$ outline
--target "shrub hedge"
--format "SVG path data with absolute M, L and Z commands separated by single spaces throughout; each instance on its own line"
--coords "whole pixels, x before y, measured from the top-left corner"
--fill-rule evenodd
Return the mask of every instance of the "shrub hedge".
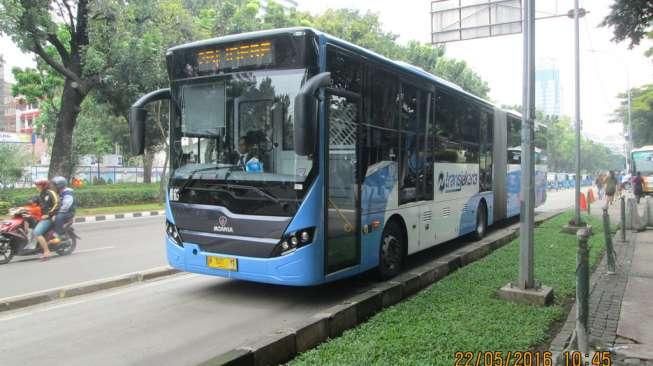
M 4 201 L 0 201 L 0 215 L 4 215 L 8 213 L 8 211 L 11 206 L 9 202 Z
M 94 186 L 90 185 L 75 189 L 75 196 L 77 200 L 78 207 L 88 208 L 137 204 L 158 202 L 159 184 L 144 184 L 123 184 L 101 185 Z M 23 205 L 32 197 L 38 194 L 34 188 L 26 188 L 24 189 L 0 190 L 0 201 L 6 202 L 10 208 Z M 0 214 L 2 211 L 2 203 L 0 203 Z

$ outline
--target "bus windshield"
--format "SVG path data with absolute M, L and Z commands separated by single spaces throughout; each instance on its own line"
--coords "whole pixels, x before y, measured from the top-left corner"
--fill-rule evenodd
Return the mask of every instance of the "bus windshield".
M 171 159 L 173 171 L 171 177 L 178 187 L 213 192 L 204 196 L 198 192 L 184 198 L 184 192 L 179 192 L 182 201 L 207 204 L 231 202 L 231 212 L 276 215 L 293 214 L 305 189 L 306 181 L 313 167 L 312 158 L 295 155 L 293 141 L 293 107 L 294 99 L 307 75 L 306 69 L 251 71 L 211 77 L 190 79 L 173 85 L 173 96 L 177 109 L 172 131 Z
M 649 175 L 653 174 L 653 151 L 637 151 L 632 153 L 632 158 L 635 172 L 640 172 L 645 175 Z

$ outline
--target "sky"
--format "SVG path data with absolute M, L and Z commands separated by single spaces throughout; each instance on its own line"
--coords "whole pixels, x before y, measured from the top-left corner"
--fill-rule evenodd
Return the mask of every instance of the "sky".
M 628 81 L 632 87 L 653 82 L 653 62 L 644 56 L 644 51 L 653 45 L 647 42 L 629 51 L 626 44 L 616 44 L 610 40 L 613 35 L 611 29 L 597 26 L 608 13 L 613 0 L 587 0 L 579 3 L 590 12 L 580 21 L 581 119 L 585 136 L 606 142 L 621 141 L 621 125 L 607 123 L 618 104 L 617 95 L 627 89 Z M 521 105 L 522 45 L 522 35 L 509 35 L 500 37 L 452 42 L 446 45 L 446 56 L 465 60 L 491 87 L 490 97 L 496 104 Z M 431 30 L 430 15 L 431 0 L 405 0 L 401 2 L 386 0 L 300 0 L 298 9 L 318 13 L 330 8 L 346 7 L 377 13 L 385 29 L 399 35 L 399 42 L 414 40 L 429 43 Z M 561 113 L 568 116 L 574 116 L 574 53 L 573 20 L 565 17 L 537 21 L 535 26 L 536 42 L 536 63 L 555 62 L 560 70 L 561 90 Z M 538 16 L 546 16 L 554 13 L 563 14 L 573 7 L 573 0 L 538 0 Z
M 651 42 L 644 42 L 638 47 L 628 51 L 627 44 L 616 44 L 611 41 L 613 30 L 597 26 L 608 12 L 613 0 L 587 0 L 580 3 L 590 12 L 580 22 L 581 108 L 581 118 L 585 135 L 596 140 L 613 143 L 621 140 L 621 125 L 608 123 L 611 114 L 618 105 L 617 94 L 626 90 L 629 83 L 634 87 L 653 82 L 653 62 L 644 56 L 645 50 L 653 46 Z M 509 35 L 499 37 L 453 42 L 446 45 L 446 56 L 464 60 L 490 85 L 490 100 L 500 105 L 505 104 L 510 105 L 521 104 L 522 35 Z M 430 20 L 431 0 L 405 0 L 401 2 L 394 0 L 298 0 L 299 9 L 317 14 L 329 8 L 353 8 L 364 12 L 371 11 L 378 14 L 385 30 L 398 35 L 398 41 L 404 43 L 411 40 L 430 42 L 431 25 Z M 560 70 L 562 115 L 574 116 L 574 60 L 573 21 L 567 17 L 537 21 L 535 29 L 536 37 L 536 63 L 554 62 Z M 32 56 L 23 54 L 6 36 L 0 39 L 0 52 L 6 60 L 5 77 L 11 79 L 10 71 L 13 66 L 34 66 Z M 565 13 L 573 7 L 573 0 L 538 0 L 538 16 Z

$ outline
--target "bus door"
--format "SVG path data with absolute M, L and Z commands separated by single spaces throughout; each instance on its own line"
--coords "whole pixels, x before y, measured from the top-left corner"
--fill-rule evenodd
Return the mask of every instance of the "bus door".
M 357 94 L 344 92 L 328 91 L 326 96 L 327 126 L 327 145 L 326 206 L 326 226 L 327 238 L 325 248 L 325 272 L 328 274 L 360 264 L 360 201 L 360 187 L 357 172 L 357 145 L 359 130 L 360 98 Z

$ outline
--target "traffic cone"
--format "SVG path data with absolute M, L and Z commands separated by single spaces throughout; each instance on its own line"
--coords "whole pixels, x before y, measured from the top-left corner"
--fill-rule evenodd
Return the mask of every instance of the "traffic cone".
M 597 200 L 596 199 L 593 192 L 592 188 L 589 188 L 587 194 L 587 199 L 589 203 L 593 203 Z
M 580 209 L 583 210 L 587 210 L 587 201 L 584 193 L 582 192 L 580 192 Z

